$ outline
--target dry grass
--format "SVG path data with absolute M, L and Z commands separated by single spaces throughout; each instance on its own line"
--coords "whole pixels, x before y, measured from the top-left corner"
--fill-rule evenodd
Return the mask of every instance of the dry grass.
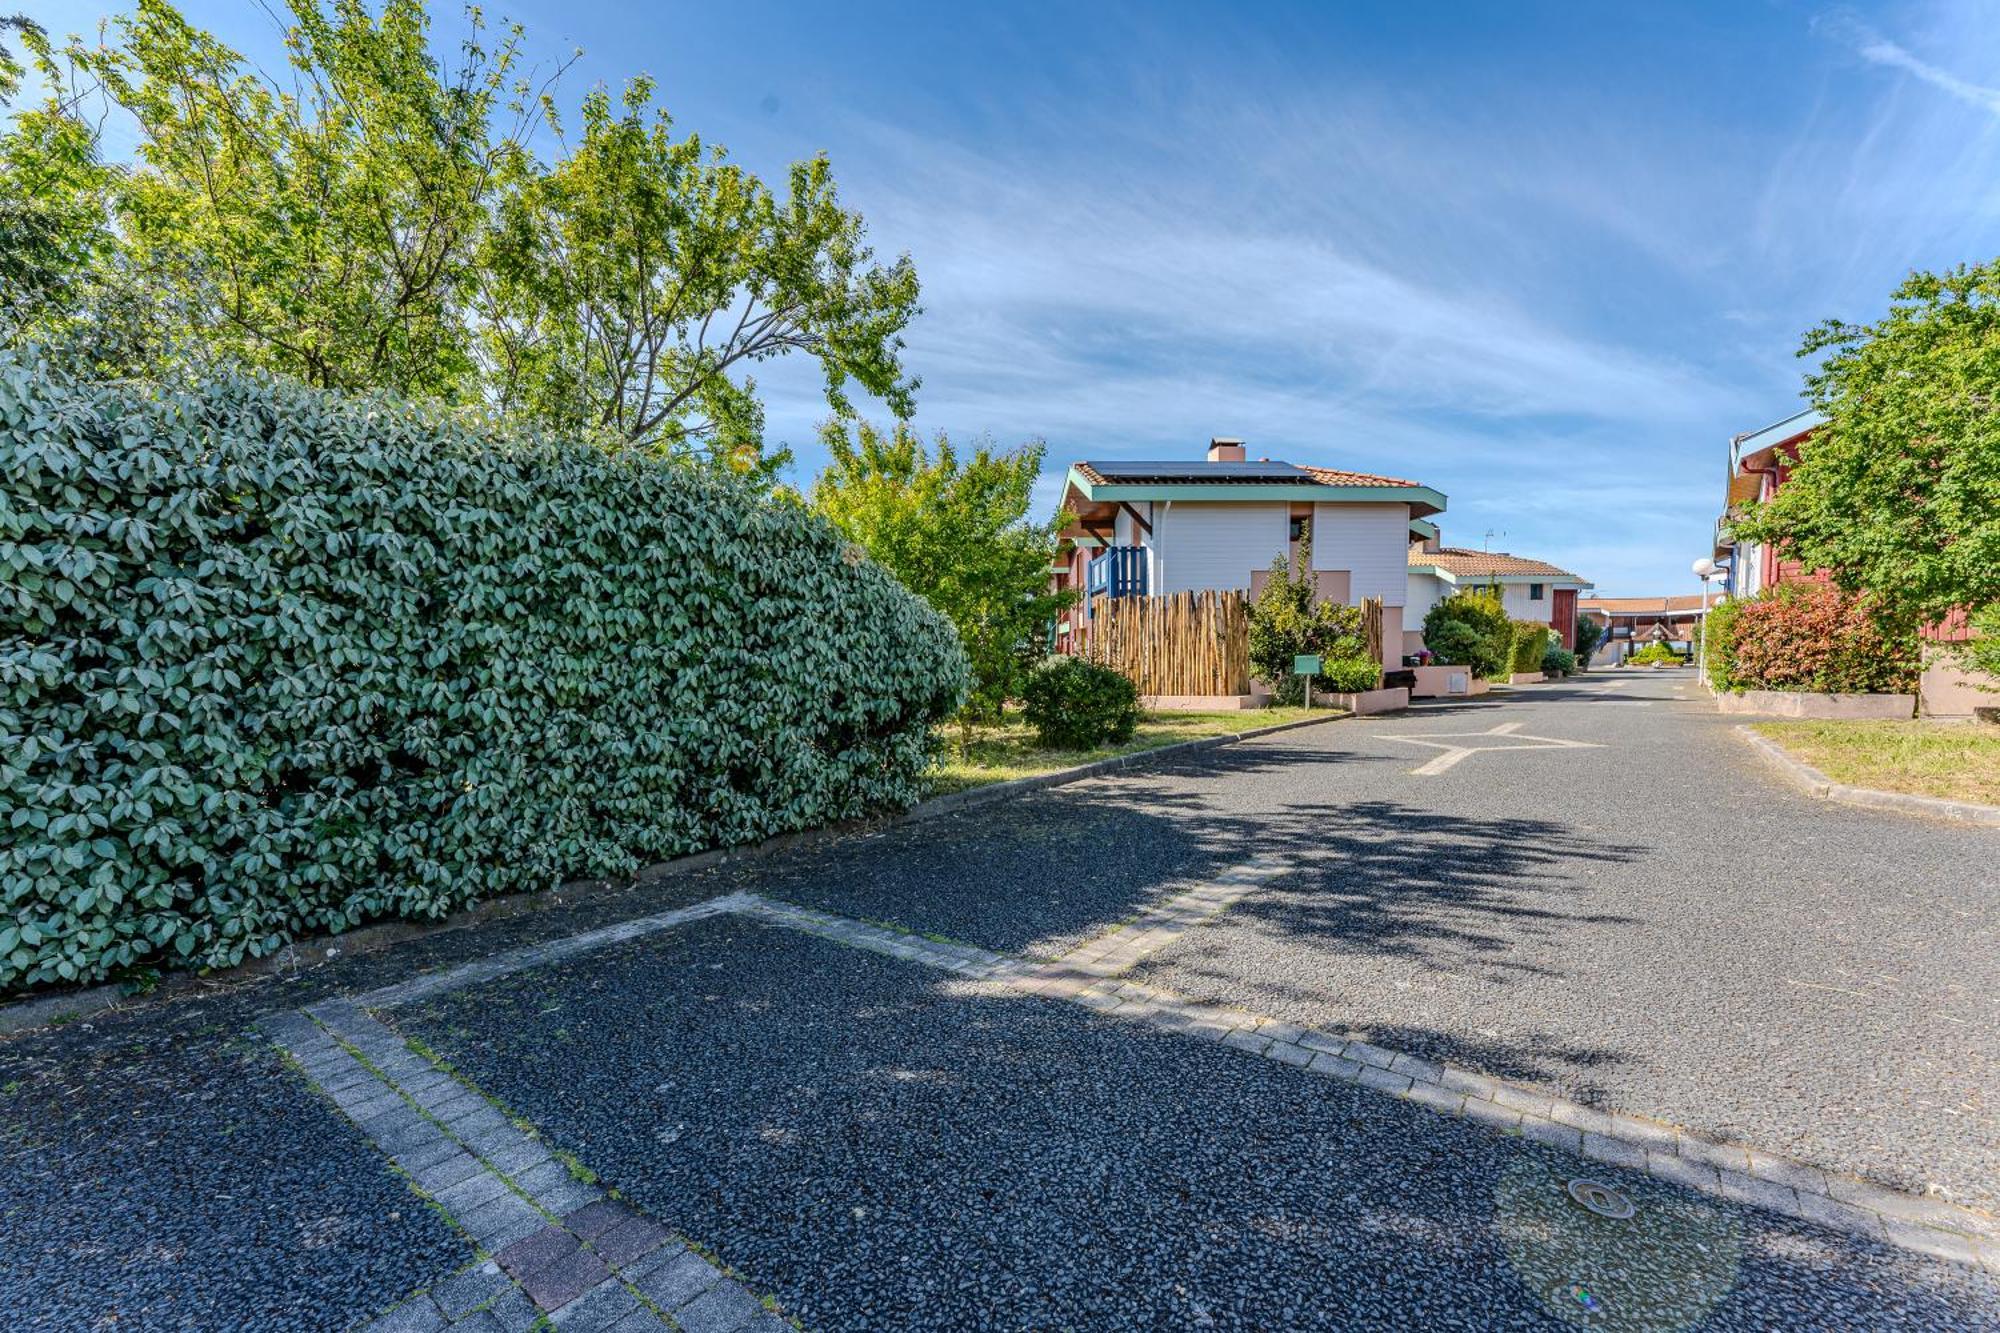
M 1145 713 L 1133 738 L 1122 744 L 1084 751 L 1044 749 L 1037 744 L 1034 730 L 1011 711 L 1002 725 L 974 727 L 970 743 L 961 749 L 961 733 L 955 725 L 944 730 L 946 747 L 931 782 L 932 794 L 943 794 L 1000 781 L 1054 772 L 1107 757 L 1144 751 L 1188 740 L 1269 726 L 1313 716 L 1330 718 L 1341 715 L 1338 710 L 1315 708 L 1309 715 L 1304 708 L 1271 708 L 1207 713 Z
M 1783 745 L 1789 752 L 1841 784 L 1957 800 L 2000 805 L 2000 727 L 1977 723 L 1940 723 L 1921 721 L 1780 721 L 1753 724 L 1756 731 Z

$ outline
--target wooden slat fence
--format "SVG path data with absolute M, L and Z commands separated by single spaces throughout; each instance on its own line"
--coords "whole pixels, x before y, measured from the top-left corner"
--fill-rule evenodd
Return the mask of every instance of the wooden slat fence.
M 1235 591 L 1181 592 L 1163 597 L 1093 598 L 1085 656 L 1130 677 L 1143 695 L 1241 695 L 1249 692 L 1246 598 Z

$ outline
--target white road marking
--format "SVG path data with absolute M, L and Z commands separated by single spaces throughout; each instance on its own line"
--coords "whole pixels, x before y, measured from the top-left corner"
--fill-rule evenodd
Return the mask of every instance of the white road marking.
M 1378 734 L 1377 738 L 1401 741 L 1438 749 L 1444 753 L 1411 771 L 1411 775 L 1430 776 L 1442 774 L 1473 754 L 1485 751 L 1588 748 L 1602 748 L 1602 744 L 1519 734 L 1520 722 L 1502 723 L 1484 732 L 1462 733 L 1432 733 L 1424 735 Z M 1450 740 L 1489 738 L 1493 737 L 1527 744 L 1469 745 L 1448 744 Z

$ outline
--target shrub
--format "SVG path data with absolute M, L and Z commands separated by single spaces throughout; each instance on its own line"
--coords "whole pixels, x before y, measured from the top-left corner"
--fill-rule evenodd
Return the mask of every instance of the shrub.
M 1576 672 L 1578 665 L 1577 654 L 1563 648 L 1558 644 L 1553 643 L 1545 650 L 1540 669 L 1545 674 L 1551 676 L 1565 676 Z
M 1322 661 L 1322 673 L 1315 678 L 1315 689 L 1325 689 L 1338 693 L 1359 693 L 1375 689 L 1380 685 L 1382 673 L 1380 664 L 1366 657 Z
M 1605 626 L 1591 616 L 1579 615 L 1575 622 L 1574 631 L 1575 655 L 1580 664 L 1587 666 L 1596 647 L 1601 643 L 1605 633 Z
M 1441 663 L 1465 665 L 1484 678 L 1506 670 L 1513 652 L 1513 629 L 1498 597 L 1485 591 L 1461 591 L 1434 604 L 1426 614 L 1424 625 L 1424 644 Z
M 1514 621 L 1511 625 L 1511 653 L 1508 669 L 1513 673 L 1527 674 L 1540 671 L 1551 637 L 1549 628 L 1545 623 Z
M 1379 666 L 1368 657 L 1361 608 L 1320 600 L 1311 566 L 1311 536 L 1309 528 L 1300 541 L 1296 567 L 1282 554 L 1272 562 L 1269 579 L 1247 611 L 1248 652 L 1253 676 L 1269 685 L 1278 703 L 1292 705 L 1303 702 L 1304 681 L 1291 670 L 1298 655 L 1318 655 L 1322 660 L 1323 673 L 1312 681 L 1315 691 L 1343 691 L 1324 670 L 1339 662 L 1367 662 L 1379 681 Z M 1359 668 L 1348 668 L 1346 679 L 1357 679 Z
M 1678 665 L 1684 660 L 1665 642 L 1654 642 L 1628 656 L 1627 662 L 1632 665 Z
M 1130 739 L 1140 718 L 1136 687 L 1130 679 L 1108 667 L 1072 657 L 1058 657 L 1046 662 L 1030 674 L 1024 690 L 1025 717 L 1036 729 L 1040 743 L 1049 748 L 1086 749 Z
M 1739 605 L 1729 629 L 1729 680 L 1732 688 L 1850 693 L 1895 693 L 1912 690 L 1918 670 L 1918 650 L 1914 635 L 1891 634 L 1881 626 L 1867 601 L 1826 584 L 1786 584 Z
M 1734 642 L 1736 621 L 1745 602 L 1733 599 L 1726 599 L 1711 606 L 1703 619 L 1698 639 L 1707 682 L 1716 690 L 1735 689 Z
M 229 373 L 172 392 L 75 380 L 36 351 L 0 355 L 0 820 L 10 835 L 0 847 L 0 987 L 90 980 L 155 960 L 221 966 L 377 917 L 436 918 L 475 899 L 581 877 L 625 877 L 647 862 L 846 818 L 915 799 L 933 752 L 932 726 L 960 704 L 967 668 L 950 625 L 800 506 L 768 503 L 745 485 L 656 456 L 484 432 L 417 409 Z

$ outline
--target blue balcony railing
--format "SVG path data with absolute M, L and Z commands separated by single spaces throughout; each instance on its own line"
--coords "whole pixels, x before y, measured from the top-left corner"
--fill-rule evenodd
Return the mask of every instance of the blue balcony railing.
M 1100 595 L 1115 597 L 1148 595 L 1148 584 L 1146 550 L 1140 546 L 1111 546 L 1088 563 L 1086 579 L 1086 595 L 1093 598 Z

